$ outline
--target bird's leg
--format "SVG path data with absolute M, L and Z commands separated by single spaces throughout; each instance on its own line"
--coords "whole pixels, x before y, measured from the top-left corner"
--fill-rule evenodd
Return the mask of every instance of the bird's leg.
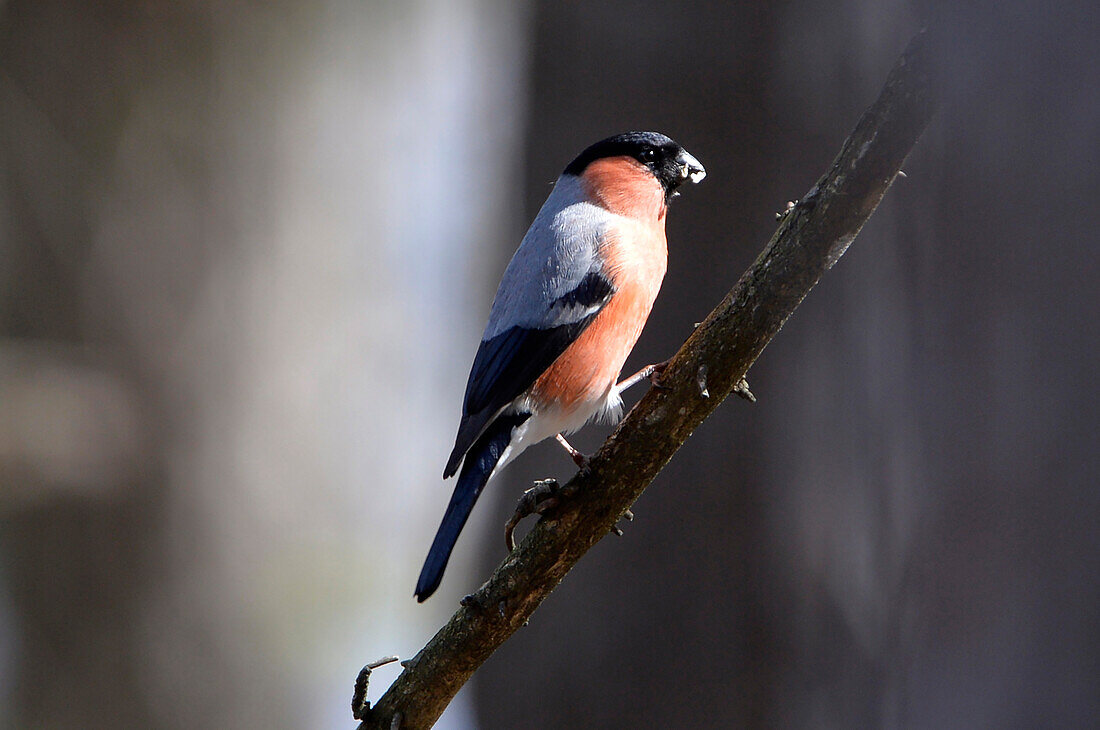
M 507 548 L 510 554 L 515 548 L 513 532 L 518 523 L 527 516 L 534 514 L 542 515 L 560 504 L 562 500 L 573 495 L 575 488 L 563 487 L 555 479 L 537 480 L 533 487 L 525 491 L 518 503 L 512 516 L 505 525 L 505 538 Z
M 564 437 L 560 432 L 554 437 L 557 441 L 566 451 L 578 467 L 583 470 L 588 468 L 588 458 L 578 450 L 573 447 Z
M 659 375 L 666 370 L 671 360 L 667 360 L 662 362 L 646 366 L 631 376 L 619 383 L 616 387 L 620 393 L 626 390 L 644 379 L 649 379 L 652 386 L 659 388 L 666 388 L 660 381 Z

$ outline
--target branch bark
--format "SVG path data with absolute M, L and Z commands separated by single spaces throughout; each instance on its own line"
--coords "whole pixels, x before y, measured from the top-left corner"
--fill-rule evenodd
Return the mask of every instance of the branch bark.
M 522 625 L 590 547 L 603 539 L 695 429 L 738 386 L 753 363 L 819 279 L 841 257 L 880 202 L 934 112 L 933 49 L 928 33 L 922 30 L 912 41 L 894 66 L 877 101 L 864 113 L 828 171 L 784 217 L 765 249 L 728 294 L 678 351 L 661 379 L 666 388 L 649 390 L 590 461 L 591 470 L 570 481 L 577 493 L 565 505 L 544 517 L 483 585 L 413 659 L 362 722 L 359 730 L 429 728 L 476 669 Z

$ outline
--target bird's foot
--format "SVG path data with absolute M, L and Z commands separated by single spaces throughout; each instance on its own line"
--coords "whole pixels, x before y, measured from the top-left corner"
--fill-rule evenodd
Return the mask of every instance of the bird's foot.
M 571 445 L 560 432 L 555 437 L 557 441 L 566 451 L 574 462 L 583 473 L 589 470 L 589 458 Z
M 671 357 L 670 359 L 649 366 L 649 372 L 647 376 L 650 382 L 652 387 L 663 390 L 667 390 L 669 386 L 665 385 L 662 381 L 661 377 L 667 369 L 671 361 Z
M 505 525 L 505 536 L 506 544 L 509 554 L 515 549 L 514 532 L 515 527 L 526 517 L 533 514 L 543 515 L 548 511 L 556 507 L 575 493 L 575 487 L 561 486 L 556 479 L 550 478 L 536 481 L 533 487 L 525 491 L 520 499 L 512 516 Z
M 649 365 L 643 368 L 617 385 L 617 390 L 621 393 L 642 380 L 648 379 L 653 387 L 660 389 L 668 389 L 661 381 L 660 377 L 667 368 L 671 360 L 671 358 L 662 362 Z

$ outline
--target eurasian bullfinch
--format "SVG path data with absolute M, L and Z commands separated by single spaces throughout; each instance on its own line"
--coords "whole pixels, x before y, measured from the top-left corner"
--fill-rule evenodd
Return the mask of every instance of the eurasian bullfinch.
M 699 182 L 706 174 L 701 164 L 672 139 L 655 132 L 628 132 L 594 143 L 566 166 L 503 274 L 468 380 L 456 442 L 444 470 L 444 479 L 459 473 L 456 487 L 419 577 L 414 595 L 422 602 L 437 589 L 456 540 L 486 482 L 530 445 L 556 435 L 579 463 L 584 459 L 568 446 L 561 434 L 574 432 L 595 416 L 615 420 L 622 415 L 621 391 L 645 375 L 616 384 L 623 365 L 641 333 L 665 275 L 667 258 L 665 221 L 668 205 L 684 181 Z

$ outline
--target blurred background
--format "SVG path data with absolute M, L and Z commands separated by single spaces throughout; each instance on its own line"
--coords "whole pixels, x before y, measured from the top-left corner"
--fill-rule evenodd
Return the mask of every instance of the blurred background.
M 1100 491 L 1097 487 L 1100 123 L 1100 12 L 1094 3 L 809 2 L 765 3 L 518 3 L 478 0 L 287 3 L 0 1 L 0 728 L 353 728 L 348 701 L 358 668 L 385 653 L 411 657 L 503 556 L 502 523 L 531 478 L 572 472 L 553 445 L 531 449 L 482 498 L 439 593 L 423 606 L 411 598 L 416 575 L 452 488 L 439 477 L 453 441 L 465 380 L 498 277 L 560 169 L 587 143 L 625 129 L 661 129 L 705 163 L 710 176 L 672 207 L 669 277 L 628 369 L 668 357 L 756 256 L 776 226 L 773 213 L 804 193 L 826 168 L 913 33 L 932 18 L 942 24 L 948 85 L 941 110 L 857 243 L 806 301 L 749 374 L 758 404 L 732 399 L 701 427 L 640 501 L 624 537 L 601 542 L 520 632 L 484 666 L 439 723 L 444 728 L 678 727 L 1093 728 L 1100 710 Z M 376 671 L 369 698 L 377 699 L 398 670 Z M 609 431 L 595 426 L 576 438 L 590 452 Z

